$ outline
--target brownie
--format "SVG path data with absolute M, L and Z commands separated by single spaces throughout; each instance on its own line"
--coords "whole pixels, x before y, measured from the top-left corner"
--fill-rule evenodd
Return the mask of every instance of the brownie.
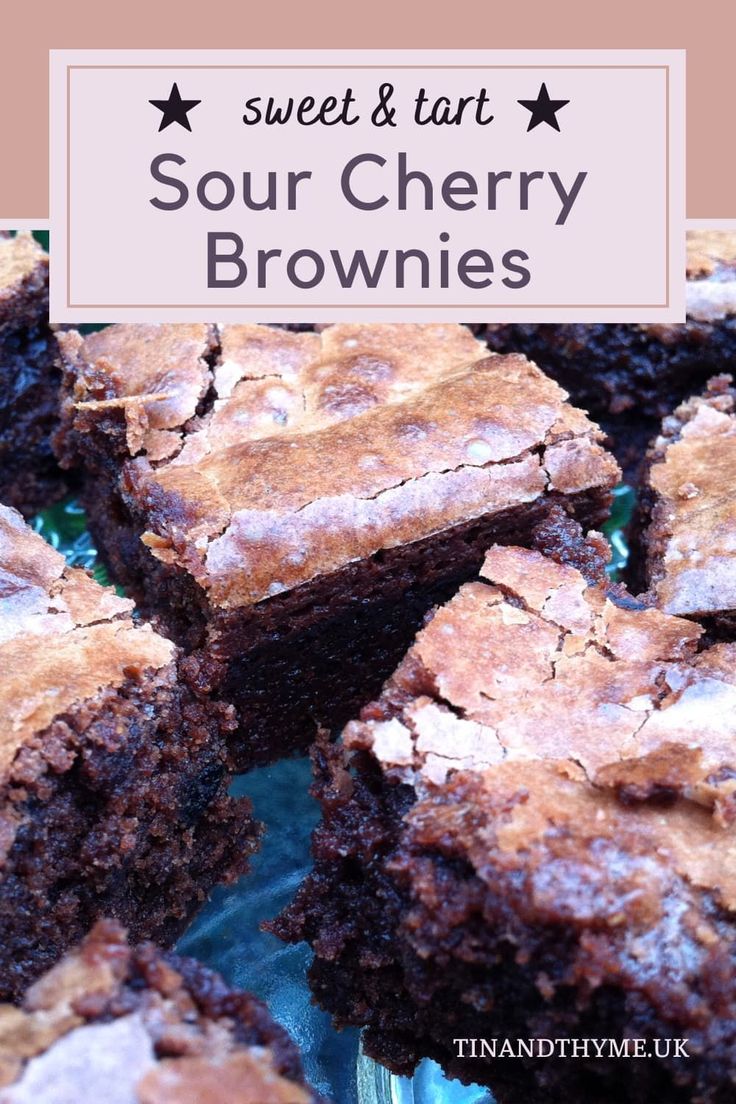
M 17 508 L 29 516 L 61 495 L 66 488 L 51 448 L 50 437 L 58 422 L 58 392 L 60 373 L 55 363 L 57 345 L 48 325 L 48 256 L 29 233 L 19 233 L 16 237 L 0 236 L 0 500 Z
M 531 550 L 497 546 L 489 550 L 480 575 L 434 614 L 378 698 L 344 731 L 344 745 L 321 746 L 316 753 L 323 815 L 314 837 L 315 868 L 272 929 L 289 941 L 307 940 L 315 954 L 310 980 L 317 1000 L 340 1025 L 362 1025 L 365 1051 L 399 1073 L 409 1074 L 423 1055 L 437 1059 L 451 1075 L 490 1086 L 499 1104 L 581 1100 L 718 1104 L 733 1100 L 736 1051 L 736 644 L 702 645 L 703 628 L 636 601 L 619 585 L 588 584 L 578 568 Z M 501 1042 L 534 1039 L 620 1040 L 645 1039 L 646 1061 L 581 1055 L 503 1057 Z M 664 1039 L 685 1039 L 688 1058 L 667 1051 Z M 499 1057 L 483 1056 L 481 1040 L 498 1040 Z
M 657 421 L 669 413 L 674 405 L 704 385 L 712 374 L 736 370 L 736 231 L 693 231 L 687 233 L 687 320 L 686 324 L 544 323 L 473 325 L 473 329 L 486 339 L 490 347 L 501 351 L 511 350 L 526 354 L 570 393 L 572 400 L 598 418 L 611 437 L 616 452 L 624 467 L 633 469 Z
M 28 990 L 20 1007 L 0 1004 L 0 1104 L 230 1104 L 319 1104 L 319 1099 L 304 1081 L 299 1053 L 285 1031 L 272 1020 L 264 1004 L 249 994 L 229 988 L 221 977 L 193 961 L 164 952 L 149 942 L 131 948 L 121 927 L 112 920 L 100 920 L 86 938 Z
M 249 804 L 229 798 L 224 747 L 232 723 L 232 709 L 210 701 L 193 660 L 181 661 L 173 643 L 131 618 L 132 602 L 97 584 L 84 570 L 66 567 L 65 561 L 10 508 L 0 508 L 0 706 L 4 720 L 0 756 L 0 995 L 12 998 L 86 932 L 96 916 L 111 915 L 123 921 L 137 937 L 172 941 L 218 878 L 235 877 L 255 845 L 259 828 L 251 817 Z
M 406 649 L 427 610 L 477 571 L 489 542 L 524 544 L 551 507 L 559 504 L 588 526 L 605 518 L 619 469 L 599 443 L 600 433 L 582 412 L 567 404 L 563 391 L 523 357 L 492 355 L 463 327 L 447 325 L 335 325 L 316 333 L 296 333 L 254 325 L 210 326 L 114 326 L 84 339 L 74 332 L 60 335 L 64 369 L 63 423 L 57 442 L 64 464 L 83 463 L 87 476 L 84 499 L 93 533 L 115 576 L 178 642 L 203 659 L 224 699 L 235 703 L 241 727 L 233 745 L 236 764 L 243 768 L 307 746 L 320 726 L 334 731 L 374 695 Z
M 648 454 L 645 485 L 642 496 L 643 530 L 640 542 L 645 552 L 646 576 L 644 581 L 657 605 L 668 613 L 696 618 L 719 636 L 736 639 L 736 394 L 731 376 L 718 376 L 711 379 L 704 393 L 683 403 L 663 421 L 660 435 L 654 440 Z

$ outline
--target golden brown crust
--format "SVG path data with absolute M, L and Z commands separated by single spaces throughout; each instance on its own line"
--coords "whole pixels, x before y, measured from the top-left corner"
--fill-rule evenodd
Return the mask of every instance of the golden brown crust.
M 687 279 L 696 279 L 711 276 L 719 270 L 726 269 L 736 270 L 736 231 L 696 229 L 687 231 Z
M 259 1053 L 255 1048 L 249 1051 L 234 1052 L 225 1056 L 218 1062 L 195 1057 L 160 1061 L 137 1085 L 138 1104 L 248 1104 L 310 1104 L 312 1097 L 304 1088 L 279 1076 L 275 1070 L 267 1052 Z
M 26 315 L 30 301 L 35 302 L 37 312 L 45 297 L 48 278 L 48 256 L 29 232 L 20 232 L 14 237 L 0 238 L 0 333 L 5 325 L 14 326 L 19 322 L 23 326 L 31 321 Z M 35 317 L 34 324 L 44 320 Z
M 128 447 L 132 456 L 145 449 L 151 457 L 162 458 L 176 452 L 180 445 L 184 425 L 193 417 L 210 384 L 211 372 L 207 359 L 214 348 L 214 327 L 203 324 L 173 324 L 153 325 L 140 324 L 132 326 L 111 326 L 82 338 L 76 331 L 59 332 L 57 338 L 62 358 L 68 369 L 77 375 L 71 402 L 82 401 L 88 410 L 118 407 L 124 412 Z
M 43 250 L 30 233 L 22 232 L 14 237 L 0 240 L 0 297 L 5 298 L 16 293 L 19 287 L 32 276 L 39 266 L 48 268 L 48 261 Z
M 66 566 L 64 558 L 28 527 L 17 512 L 0 505 L 0 667 L 4 673 L 0 686 L 0 709 L 4 718 L 0 748 L 0 771 L 6 771 L 22 743 L 76 703 L 92 697 L 105 688 L 120 686 L 127 678 L 146 669 L 161 670 L 173 664 L 174 646 L 147 626 L 135 626 L 131 619 L 132 603 L 95 583 L 83 570 Z M 173 667 L 166 677 L 174 678 Z
M 448 802 L 442 805 L 432 793 L 412 808 L 406 819 L 415 842 L 436 841 L 440 832 L 449 851 L 465 853 L 480 877 L 492 885 L 501 869 L 508 878 L 515 869 L 524 873 L 530 896 L 522 907 L 538 922 L 594 923 L 601 933 L 608 930 L 630 944 L 619 959 L 618 980 L 626 975 L 627 957 L 632 971 L 646 964 L 643 947 L 635 951 L 643 932 L 654 931 L 666 912 L 668 897 L 679 880 L 698 890 L 713 892 L 723 907 L 732 911 L 736 905 L 736 850 L 731 833 L 726 833 L 703 809 L 682 800 L 666 809 L 649 803 L 623 807 L 611 791 L 589 785 L 581 769 L 567 760 L 504 762 L 474 780 L 460 773 L 448 786 Z M 703 912 L 694 910 L 679 921 L 706 954 L 719 944 L 719 933 Z M 466 803 L 471 797 L 477 811 L 471 816 Z
M 568 494 L 612 486 L 619 474 L 614 460 L 601 448 L 599 431 L 581 412 L 565 403 L 565 393 L 523 357 L 490 355 L 465 327 L 445 325 L 335 325 L 317 333 L 295 333 L 258 326 L 224 326 L 219 331 L 220 354 L 213 370 L 208 409 L 188 423 L 179 451 L 164 460 L 158 445 L 140 426 L 140 403 L 127 384 L 126 404 L 135 401 L 139 449 L 124 471 L 124 489 L 132 510 L 146 516 L 145 543 L 157 559 L 186 567 L 217 606 L 248 605 L 387 548 L 416 541 L 484 514 L 535 499 L 547 490 Z M 102 357 L 104 330 L 93 348 L 75 338 L 80 369 L 74 395 L 87 419 L 95 409 L 84 397 L 103 373 L 108 395 L 121 391 L 109 347 Z M 119 327 L 130 332 L 118 342 L 134 350 L 137 327 Z M 137 368 L 136 388 L 151 391 L 144 368 Z
M 513 829 L 543 836 L 548 827 L 569 821 L 572 846 L 582 848 L 589 829 L 615 841 L 622 831 L 638 838 L 640 847 L 666 855 L 680 875 L 701 889 L 709 889 L 725 907 L 736 908 L 736 645 L 721 644 L 695 654 L 702 630 L 691 622 L 628 603 L 614 603 L 599 586 L 588 586 L 578 571 L 531 551 L 497 546 L 489 551 L 479 582 L 468 584 L 436 613 L 386 687 L 382 706 L 368 708 L 362 720 L 348 725 L 345 736 L 347 747 L 370 750 L 391 778 L 412 784 L 420 798 L 412 817 L 443 816 L 441 794 L 455 776 L 475 776 L 473 806 L 465 809 L 467 826 L 483 822 L 486 800 L 496 806 L 500 786 L 530 790 L 504 837 L 509 848 L 525 846 Z M 664 793 L 676 803 L 666 812 L 645 800 Z M 469 857 L 475 862 L 477 841 L 471 832 Z M 634 805 L 618 805 L 615 796 L 623 794 Z
M 692 616 L 715 615 L 736 610 L 736 398 L 730 377 L 715 377 L 706 393 L 681 405 L 663 424 L 663 432 L 653 444 L 648 482 L 654 496 L 651 523 L 648 535 L 650 584 L 657 604 L 668 613 Z

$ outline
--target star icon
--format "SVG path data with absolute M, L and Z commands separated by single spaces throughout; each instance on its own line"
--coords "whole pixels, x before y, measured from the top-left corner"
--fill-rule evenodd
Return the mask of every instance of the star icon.
M 560 127 L 555 114 L 571 101 L 567 100 L 554 100 L 550 99 L 545 82 L 543 82 L 536 100 L 522 100 L 516 101 L 532 113 L 527 130 L 530 131 L 543 122 L 559 132 Z
M 159 132 L 173 123 L 177 123 L 191 132 L 191 127 L 188 117 L 188 112 L 202 102 L 198 100 L 182 100 L 177 83 L 174 82 L 167 100 L 149 100 L 150 103 L 163 113 L 159 127 Z

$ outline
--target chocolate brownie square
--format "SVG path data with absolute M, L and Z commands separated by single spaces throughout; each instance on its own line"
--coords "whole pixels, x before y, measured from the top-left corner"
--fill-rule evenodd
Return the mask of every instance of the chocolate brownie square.
M 285 1031 L 273 1022 L 264 1004 L 251 995 L 229 988 L 221 978 L 192 960 L 165 953 L 151 943 L 130 947 L 119 924 L 101 919 L 82 943 L 32 985 L 19 1007 L 0 1004 L 0 1104 L 200 1104 L 319 1104 L 319 1098 L 304 1081 L 299 1054 Z
M 367 1053 L 407 1075 L 422 1056 L 433 1056 L 453 1076 L 490 1086 L 500 1104 L 534 1101 L 724 1102 L 734 1099 L 736 1050 L 736 644 L 702 645 L 702 627 L 641 604 L 620 588 L 587 581 L 577 568 L 529 550 L 497 546 L 488 551 L 479 581 L 467 583 L 428 623 L 380 695 L 344 732 L 344 746 L 321 747 L 316 754 L 323 815 L 314 837 L 315 868 L 273 930 L 290 941 L 307 940 L 315 952 L 311 978 L 314 995 L 339 1025 L 362 1025 Z M 590 1042 L 628 1039 L 643 1039 L 647 1060 L 621 1060 Z M 517 1041 L 552 1039 L 554 1051 L 518 1051 Z M 506 1039 L 515 1051 L 492 1055 L 493 1041 Z M 571 1039 L 590 1041 L 589 1052 L 573 1054 Z M 686 1058 L 676 1052 L 672 1039 L 687 1039 Z
M 11 509 L 0 507 L 0 707 L 4 719 L 0 750 L 0 995 L 12 998 L 86 932 L 96 916 L 111 915 L 123 920 L 138 937 L 172 941 L 218 878 L 236 876 L 255 845 L 259 831 L 248 805 L 229 798 L 224 747 L 232 722 L 232 709 L 209 701 L 198 680 L 196 663 L 181 661 L 174 644 L 131 618 L 132 603 L 99 585 L 81 569 L 72 568 Z
M 687 236 L 687 320 L 686 324 L 548 323 L 475 325 L 473 329 L 498 351 L 512 350 L 526 354 L 570 393 L 572 400 L 598 418 L 610 434 L 617 454 L 626 467 L 634 467 L 637 450 L 645 448 L 654 424 L 716 373 L 736 371 L 736 231 L 688 231 Z
M 696 618 L 720 636 L 736 640 L 736 394 L 731 376 L 718 376 L 711 379 L 704 393 L 683 403 L 663 421 L 661 432 L 649 449 L 642 499 L 642 531 L 639 538 L 644 551 L 646 572 L 644 581 L 657 605 L 668 613 Z
M 28 232 L 0 237 L 0 500 L 19 509 L 28 516 L 60 496 L 66 487 L 51 448 L 50 439 L 58 420 L 58 393 L 60 373 L 55 364 L 56 344 L 48 324 L 48 256 Z
M 600 433 L 582 412 L 567 404 L 563 391 L 523 357 L 491 355 L 464 327 L 444 325 L 335 325 L 315 334 L 246 326 L 117 326 L 92 335 L 61 334 L 65 398 L 59 448 L 65 464 L 83 463 L 87 474 L 84 500 L 96 539 L 117 577 L 175 638 L 210 664 L 211 679 L 237 708 L 241 731 L 233 746 L 241 768 L 307 746 L 319 726 L 335 730 L 381 687 L 428 611 L 478 569 L 490 542 L 525 543 L 552 506 L 559 503 L 588 526 L 606 517 L 619 469 L 599 443 Z

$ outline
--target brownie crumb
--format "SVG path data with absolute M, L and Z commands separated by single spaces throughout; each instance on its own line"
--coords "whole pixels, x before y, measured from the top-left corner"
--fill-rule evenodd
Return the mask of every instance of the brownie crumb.
M 573 517 L 560 505 L 553 505 L 547 516 L 533 531 L 533 547 L 556 562 L 569 565 L 578 569 L 586 580 L 591 585 L 604 580 L 606 576 L 606 569 L 611 557 L 611 549 L 603 534 L 593 531 L 584 534 L 582 527 L 577 519 Z

